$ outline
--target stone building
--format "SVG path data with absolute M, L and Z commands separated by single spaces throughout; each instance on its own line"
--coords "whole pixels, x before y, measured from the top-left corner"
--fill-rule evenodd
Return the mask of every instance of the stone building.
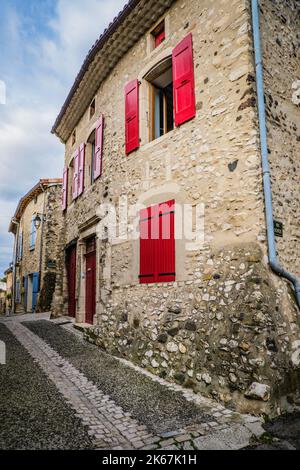
M 50 311 L 56 278 L 57 264 L 61 250 L 58 245 L 62 227 L 61 199 L 62 185 L 62 179 L 42 179 L 20 200 L 9 226 L 9 230 L 14 236 L 13 279 L 12 312 L 17 313 Z
M 0 314 L 4 314 L 6 310 L 6 282 L 0 281 Z
M 266 412 L 285 405 L 287 395 L 299 389 L 299 298 L 299 179 L 300 115 L 298 93 L 300 73 L 297 51 L 299 44 L 299 4 L 293 0 L 280 1 L 262 0 L 260 4 L 261 45 L 263 54 L 268 148 L 266 153 L 258 116 L 260 59 L 255 64 L 253 34 L 257 2 L 248 0 L 159 0 L 131 0 L 90 50 L 52 130 L 66 146 L 63 193 L 64 241 L 64 269 L 57 285 L 53 310 L 55 315 L 68 313 L 86 326 L 85 337 L 111 353 L 123 356 L 161 376 L 227 403 L 241 411 Z M 272 181 L 274 214 L 267 202 L 269 173 Z M 275 226 L 279 261 L 272 258 Z M 296 276 L 292 277 L 279 267 L 279 262 Z M 269 158 L 270 172 L 261 160 Z
M 8 269 L 4 272 L 4 274 L 6 281 L 6 291 L 5 308 L 4 313 L 8 313 L 11 312 L 12 297 L 13 283 L 13 269 L 11 265 L 10 265 Z

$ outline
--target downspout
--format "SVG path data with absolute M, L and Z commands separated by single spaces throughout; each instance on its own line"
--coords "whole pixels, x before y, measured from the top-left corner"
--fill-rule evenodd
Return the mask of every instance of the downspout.
M 296 276 L 290 273 L 281 266 L 277 259 L 276 246 L 274 231 L 272 196 L 270 176 L 270 170 L 268 158 L 266 120 L 264 95 L 263 71 L 261 49 L 260 31 L 259 16 L 259 5 L 258 0 L 251 0 L 252 8 L 252 20 L 256 70 L 256 76 L 258 103 L 258 112 L 260 132 L 261 152 L 263 179 L 267 233 L 269 260 L 269 264 L 273 271 L 280 276 L 290 281 L 294 286 L 298 306 L 300 309 L 300 283 Z
M 44 228 L 45 215 L 46 201 L 46 193 L 44 188 L 42 184 L 40 186 L 43 193 L 43 207 L 41 221 L 40 245 L 39 258 L 39 295 L 40 293 L 42 282 L 42 278 L 43 258 L 43 248 Z
M 15 313 L 15 309 L 16 303 L 15 299 L 16 291 L 16 272 L 17 252 L 17 248 L 19 232 L 19 222 L 15 219 L 14 222 L 17 226 L 17 230 L 15 234 L 14 235 L 14 240 L 13 259 L 13 276 L 12 293 L 12 297 L 11 314 Z

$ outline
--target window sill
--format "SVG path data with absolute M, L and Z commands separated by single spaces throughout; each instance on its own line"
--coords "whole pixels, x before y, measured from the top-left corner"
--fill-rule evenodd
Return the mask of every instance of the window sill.
M 138 282 L 138 280 L 129 284 L 117 284 L 119 283 L 112 285 L 113 289 L 126 289 L 140 287 L 150 288 L 154 287 L 165 286 L 176 287 L 178 282 L 178 278 L 173 281 L 158 282 L 152 283 L 142 283 Z
M 84 197 L 88 196 L 91 192 L 95 191 L 96 183 L 101 180 L 101 176 L 94 180 L 94 181 L 91 185 L 84 189 L 83 193 L 71 202 L 67 207 L 65 211 L 63 211 L 65 215 L 70 209 L 71 209 L 76 206 L 77 203 Z
M 165 134 L 164 135 L 149 142 L 140 146 L 139 150 L 147 150 L 152 148 L 156 146 L 154 145 L 158 145 L 170 138 L 176 131 L 177 130 L 175 127 L 174 129 Z
M 152 46 L 153 47 L 148 54 L 149 58 L 153 57 L 155 54 L 161 52 L 163 50 L 164 46 L 167 46 L 168 40 L 168 38 L 165 39 L 165 40 L 156 47 Z

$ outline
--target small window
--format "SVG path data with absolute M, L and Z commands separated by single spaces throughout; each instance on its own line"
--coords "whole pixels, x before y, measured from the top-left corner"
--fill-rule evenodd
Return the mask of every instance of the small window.
M 150 118 L 150 141 L 154 140 L 169 132 L 174 129 L 173 93 L 172 63 L 172 59 L 168 58 L 159 64 L 147 74 L 146 78 L 150 85 L 150 108 L 149 112 Z
M 33 215 L 31 221 L 30 238 L 30 251 L 33 251 L 35 249 L 36 237 L 36 231 L 37 231 L 34 221 L 35 223 L 35 215 Z
M 74 145 L 76 141 L 76 130 L 75 128 L 72 134 L 72 145 Z
M 90 119 L 94 116 L 95 112 L 95 100 L 94 98 L 90 106 Z
M 88 238 L 86 241 L 86 254 L 92 253 L 96 251 L 96 237 L 93 236 L 93 237 Z
M 93 184 L 94 182 L 94 176 L 95 156 L 95 142 L 96 134 L 95 130 L 94 130 L 89 137 L 87 141 L 88 145 L 88 149 L 86 163 L 86 174 L 88 175 L 89 179 L 88 184 Z
M 152 31 L 153 43 L 154 48 L 158 47 L 165 39 L 165 22 L 164 20 Z

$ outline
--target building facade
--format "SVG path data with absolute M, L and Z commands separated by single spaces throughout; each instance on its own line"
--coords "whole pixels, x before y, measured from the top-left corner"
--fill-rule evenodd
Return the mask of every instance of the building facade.
M 2 313 L 9 314 L 11 311 L 12 300 L 13 280 L 13 269 L 11 265 L 10 265 L 8 269 L 4 272 L 6 286 L 5 287 L 5 301 L 4 305 L 2 309 Z
M 13 277 L 12 300 L 12 313 L 18 313 L 45 311 L 50 311 L 56 279 L 57 263 L 57 256 L 61 250 L 58 248 L 62 225 L 61 203 L 62 179 L 41 179 L 20 201 L 8 229 L 14 236 Z
M 54 314 L 68 314 L 87 325 L 86 337 L 111 353 L 123 356 L 161 376 L 193 388 L 244 411 L 269 412 L 274 404 L 284 407 L 287 391 L 299 389 L 299 309 L 292 284 L 275 274 L 269 266 L 262 170 L 251 12 L 251 1 L 167 0 L 131 0 L 91 49 L 52 130 L 66 146 L 62 205 L 64 221 L 64 267 L 58 280 L 53 307 Z M 299 278 L 299 128 L 299 104 L 296 98 L 300 70 L 295 51 L 299 26 L 299 5 L 293 0 L 283 2 L 262 0 L 260 17 L 269 139 L 269 152 L 280 261 Z
M 0 281 L 0 314 L 4 314 L 6 310 L 6 282 L 4 282 Z

